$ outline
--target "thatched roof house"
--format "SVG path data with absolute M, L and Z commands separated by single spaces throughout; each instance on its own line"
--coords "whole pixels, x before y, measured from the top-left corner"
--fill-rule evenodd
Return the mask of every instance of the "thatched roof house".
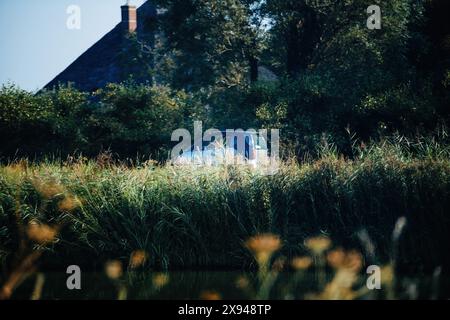
M 134 77 L 134 71 L 130 67 L 123 63 L 124 57 L 124 49 L 127 45 L 129 40 L 129 35 L 135 33 L 139 39 L 144 39 L 151 42 L 153 34 L 152 27 L 157 16 L 157 11 L 155 6 L 150 1 L 146 1 L 140 8 L 127 4 L 121 7 L 122 11 L 122 21 L 78 58 L 69 66 L 43 88 L 47 89 L 51 89 L 61 84 L 70 84 L 83 91 L 91 92 L 103 87 L 108 83 L 116 83 L 126 80 L 131 77 L 138 81 L 149 81 L 152 79 L 142 79 L 138 77 Z

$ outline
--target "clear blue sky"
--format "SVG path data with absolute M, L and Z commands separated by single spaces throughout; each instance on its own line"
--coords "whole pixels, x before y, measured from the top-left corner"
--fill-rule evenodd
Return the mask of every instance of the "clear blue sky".
M 40 89 L 62 71 L 82 53 L 116 25 L 120 20 L 120 6 L 124 4 L 126 0 L 0 0 L 0 85 L 10 81 L 24 89 L 34 91 Z M 70 5 L 78 5 L 81 10 L 81 30 L 69 30 L 66 25 L 69 15 L 65 12 Z M 130 3 L 139 6 L 146 0 L 131 0 Z

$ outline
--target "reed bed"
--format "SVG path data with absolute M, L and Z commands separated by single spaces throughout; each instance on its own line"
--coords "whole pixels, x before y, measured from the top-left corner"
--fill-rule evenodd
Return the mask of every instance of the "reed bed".
M 109 161 L 78 158 L 65 161 L 44 161 L 36 164 L 23 159 L 0 166 L 0 261 L 5 269 L 14 264 L 20 248 L 29 245 L 31 253 L 39 249 L 42 269 L 61 269 L 72 263 L 93 270 L 101 269 L 108 260 L 115 259 L 127 265 L 131 254 L 138 250 L 146 253 L 146 267 L 156 269 L 251 269 L 257 267 L 257 261 L 244 245 L 247 239 L 258 234 L 276 234 L 283 242 L 279 253 L 290 259 L 308 252 L 304 240 L 318 235 L 331 238 L 336 246 L 346 248 L 373 249 L 368 259 L 381 263 L 390 261 L 394 253 L 398 259 L 395 267 L 414 273 L 431 272 L 438 266 L 449 267 L 450 193 L 450 160 L 448 148 L 433 142 L 386 141 L 377 144 L 358 146 L 352 159 L 342 157 L 330 147 L 324 148 L 319 159 L 301 161 L 284 161 L 275 175 L 268 175 L 244 166 L 199 167 L 195 166 L 176 167 L 148 162 L 131 166 Z M 391 234 L 400 216 L 408 221 L 404 234 L 393 249 Z

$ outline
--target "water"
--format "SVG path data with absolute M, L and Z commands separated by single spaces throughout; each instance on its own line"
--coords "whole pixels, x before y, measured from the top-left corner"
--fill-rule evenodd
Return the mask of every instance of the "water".
M 45 279 L 40 298 L 44 300 L 96 300 L 125 298 L 129 300 L 174 300 L 197 299 L 267 299 L 300 299 L 318 297 L 313 295 L 319 292 L 317 274 L 282 273 L 273 278 L 268 290 L 260 289 L 258 277 L 256 273 L 230 272 L 221 271 L 203 272 L 186 272 L 154 273 L 148 272 L 130 273 L 118 280 L 112 280 L 102 273 L 82 273 L 81 282 L 81 290 L 68 290 L 66 282 L 69 275 L 62 273 L 53 273 L 43 274 Z M 431 277 L 413 278 L 404 277 L 398 280 L 399 288 L 396 292 L 396 298 L 405 299 L 429 299 L 433 298 L 446 299 L 450 298 L 450 278 L 446 277 L 434 282 Z M 35 287 L 36 275 L 30 276 L 14 293 L 12 299 L 29 299 Z M 383 299 L 387 297 L 386 290 L 377 290 L 358 297 L 360 299 Z M 358 289 L 365 288 L 365 279 L 361 277 L 354 285 L 352 291 L 356 292 Z M 333 275 L 326 275 L 327 283 L 332 280 Z

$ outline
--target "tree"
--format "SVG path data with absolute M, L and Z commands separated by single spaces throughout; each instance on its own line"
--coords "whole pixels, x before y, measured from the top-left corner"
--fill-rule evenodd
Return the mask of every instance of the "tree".
M 288 0 L 284 1 L 276 0 L 267 0 L 263 10 L 273 23 L 273 27 L 270 32 L 272 43 L 272 50 L 284 67 L 284 72 L 292 76 L 296 75 L 303 71 L 325 65 L 330 68 L 343 66 L 347 67 L 349 63 L 355 64 L 360 63 L 367 67 L 367 62 L 382 63 L 388 63 L 395 67 L 399 59 L 403 59 L 407 47 L 406 42 L 411 35 L 408 25 L 414 20 L 420 19 L 422 12 L 423 0 L 397 0 L 386 2 L 363 0 L 351 0 L 347 1 L 333 0 Z M 377 2 L 382 7 L 382 30 L 375 31 L 367 29 L 366 24 L 368 16 L 366 12 L 367 8 Z
M 273 28 L 269 31 L 271 53 L 269 57 L 271 64 L 277 66 L 278 72 L 294 80 L 297 87 L 293 94 L 299 99 L 289 98 L 288 118 L 293 119 L 306 112 L 327 113 L 333 124 L 330 129 L 343 131 L 348 125 L 358 127 L 364 136 L 373 135 L 379 125 L 380 117 L 367 118 L 366 108 L 368 99 L 378 99 L 377 107 L 379 115 L 397 115 L 397 119 L 390 119 L 390 130 L 394 130 L 406 114 L 401 115 L 397 112 L 387 112 L 392 106 L 387 107 L 386 101 L 403 101 L 409 112 L 415 112 L 406 101 L 415 96 L 413 92 L 427 92 L 427 80 L 417 76 L 417 67 L 411 57 L 412 48 L 421 47 L 415 52 L 425 52 L 429 46 L 423 34 L 425 0 L 396 0 L 388 1 L 358 0 L 319 0 L 267 0 L 263 10 L 273 23 Z M 382 9 L 382 30 L 369 30 L 366 25 L 368 16 L 367 7 L 377 3 Z M 426 104 L 418 103 L 417 108 Z M 323 127 L 314 125 L 314 129 Z M 297 96 L 296 91 L 304 96 Z M 387 95 L 394 95 L 391 100 Z M 384 97 L 381 101 L 376 97 Z M 435 102 L 431 98 L 430 105 Z M 317 118 L 323 117 L 318 114 Z
M 168 51 L 174 60 L 175 70 L 174 85 L 179 88 L 186 88 L 192 90 L 213 85 L 228 88 L 245 83 L 250 73 L 250 77 L 254 82 L 257 78 L 258 62 L 261 46 L 260 15 L 256 14 L 259 9 L 257 1 L 241 0 L 158 0 L 157 3 L 166 10 L 163 16 L 161 26 L 164 36 L 167 40 Z
M 97 153 L 102 149 L 108 149 L 120 155 L 133 157 L 137 154 L 154 157 L 165 156 L 160 152 L 166 152 L 171 142 L 171 133 L 176 129 L 186 127 L 186 122 L 192 122 L 190 115 L 202 120 L 202 109 L 191 96 L 183 91 L 172 90 L 166 86 L 156 86 L 140 85 L 131 82 L 119 84 L 110 84 L 105 88 L 98 91 L 96 95 L 98 102 L 86 124 L 90 139 L 92 153 Z

